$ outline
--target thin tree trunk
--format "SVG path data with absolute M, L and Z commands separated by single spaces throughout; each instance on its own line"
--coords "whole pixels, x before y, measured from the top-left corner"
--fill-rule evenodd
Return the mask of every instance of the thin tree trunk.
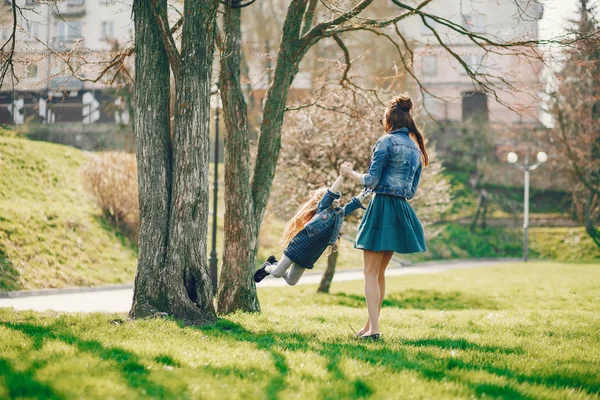
M 595 219 L 592 213 L 592 208 L 594 205 L 597 194 L 591 191 L 588 200 L 585 204 L 584 209 L 584 222 L 586 230 L 588 234 L 592 239 L 597 246 L 600 247 L 600 231 L 595 227 L 594 220 Z
M 140 185 L 140 252 L 133 307 L 130 313 L 131 317 L 144 317 L 159 312 L 166 313 L 189 324 L 208 324 L 216 321 L 206 255 L 208 212 L 208 164 L 210 93 L 215 27 L 214 22 L 218 1 L 186 0 L 184 6 L 185 19 L 182 30 L 182 54 L 180 67 L 174 71 L 176 87 L 175 122 L 173 140 L 169 143 L 169 76 L 165 51 L 148 1 L 136 1 L 136 20 L 136 51 L 142 51 L 136 57 L 136 70 L 138 74 L 136 81 L 136 135 L 144 140 L 138 146 L 138 166 Z M 166 17 L 166 0 L 159 0 L 159 12 Z M 162 84 L 158 103 L 155 94 Z M 159 114 L 159 121 L 154 121 Z
M 219 313 L 229 313 L 238 310 L 249 312 L 259 312 L 260 307 L 256 293 L 256 286 L 251 278 L 257 246 L 258 228 L 255 221 L 250 183 L 250 148 L 246 104 L 243 96 L 240 78 L 241 48 L 240 9 L 226 8 L 224 19 L 225 40 L 223 46 L 221 60 L 220 90 L 223 106 L 226 130 L 225 137 L 225 157 L 224 161 L 225 177 L 225 206 L 223 259 L 217 296 Z
M 329 255 L 327 259 L 327 267 L 325 272 L 323 275 L 319 286 L 317 292 L 322 293 L 329 293 L 330 288 L 333 277 L 334 276 L 338 258 L 339 254 L 339 248 L 338 251 L 332 252 Z
M 227 131 L 225 142 L 225 168 L 226 204 L 224 248 L 218 295 L 218 309 L 220 313 L 229 313 L 238 310 L 261 311 L 252 277 L 258 245 L 259 228 L 269 196 L 281 142 L 281 129 L 288 90 L 298 70 L 299 63 L 306 50 L 299 50 L 297 45 L 304 11 L 308 0 L 293 0 L 285 22 L 274 80 L 268 91 L 259 141 L 259 148 L 254 173 L 250 181 L 250 158 L 247 110 L 240 83 L 240 68 L 241 46 L 239 10 L 227 10 L 224 18 L 225 40 L 221 66 L 220 88 Z

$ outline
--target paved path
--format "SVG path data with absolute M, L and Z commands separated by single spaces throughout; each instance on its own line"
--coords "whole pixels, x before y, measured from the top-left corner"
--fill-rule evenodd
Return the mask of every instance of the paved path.
M 128 312 L 132 303 L 133 290 L 132 286 L 122 287 L 114 288 L 100 288 L 90 291 L 56 294 L 56 293 L 0 299 L 0 307 L 13 307 L 18 310 L 31 310 L 42 311 L 51 310 L 69 312 Z M 455 261 L 423 263 L 405 267 L 389 267 L 386 273 L 386 277 L 419 274 L 441 273 L 448 270 L 492 266 L 502 263 L 506 263 L 507 259 L 490 261 Z M 333 282 L 359 280 L 363 278 L 362 271 L 340 271 L 335 274 Z M 300 281 L 298 285 L 319 284 L 322 273 L 308 273 Z M 283 280 L 269 277 L 258 285 L 258 288 L 287 286 Z

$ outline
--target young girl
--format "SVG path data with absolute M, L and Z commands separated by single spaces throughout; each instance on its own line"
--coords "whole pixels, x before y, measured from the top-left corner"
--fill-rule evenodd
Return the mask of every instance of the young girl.
M 291 287 L 296 284 L 306 269 L 312 269 L 314 264 L 327 248 L 336 244 L 344 217 L 350 214 L 359 208 L 366 209 L 362 205 L 362 201 L 369 195 L 363 191 L 359 196 L 355 197 L 343 207 L 339 207 L 336 200 L 340 198 L 339 190 L 343 181 L 343 177 L 339 176 L 330 189 L 321 188 L 311 193 L 311 197 L 288 223 L 285 228 L 280 244 L 284 248 L 282 260 L 278 262 L 272 254 L 268 259 L 254 274 L 254 281 L 258 283 L 270 274 L 277 278 L 283 278 Z

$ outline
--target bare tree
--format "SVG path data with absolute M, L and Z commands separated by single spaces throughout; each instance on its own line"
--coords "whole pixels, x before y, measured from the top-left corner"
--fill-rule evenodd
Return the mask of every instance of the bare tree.
M 555 126 L 551 131 L 553 141 L 558 148 L 558 153 L 572 174 L 571 189 L 574 204 L 578 215 L 583 219 L 587 234 L 600 246 L 600 231 L 597 226 L 600 219 L 600 132 L 599 128 L 600 122 L 600 44 L 599 23 L 594 17 L 592 2 L 585 0 L 579 0 L 579 20 L 575 22 L 576 26 L 575 34 L 581 39 L 566 51 L 567 58 L 563 68 L 557 75 L 558 87 L 550 91 L 550 111 L 556 121 Z
M 166 0 L 135 1 L 133 6 L 136 31 L 135 48 L 124 48 L 108 60 L 89 61 L 74 47 L 72 51 L 51 53 L 63 61 L 68 71 L 82 79 L 99 79 L 110 72 L 127 73 L 120 67 L 128 55 L 136 53 L 135 113 L 141 222 L 139 262 L 132 316 L 138 317 L 162 311 L 191 323 L 209 323 L 215 320 L 206 265 L 206 233 L 208 210 L 208 128 L 214 43 L 221 49 L 219 83 L 227 132 L 225 153 L 226 187 L 225 241 L 217 308 L 224 313 L 240 310 L 259 311 L 254 283 L 250 279 L 258 244 L 258 233 L 269 197 L 281 144 L 281 135 L 289 90 L 304 57 L 312 46 L 324 40 L 333 40 L 340 51 L 344 66 L 339 83 L 359 93 L 370 93 L 377 98 L 377 91 L 361 87 L 351 73 L 352 55 L 347 44 L 354 32 L 373 35 L 387 41 L 395 49 L 401 66 L 417 83 L 423 94 L 427 92 L 414 69 L 414 57 L 401 28 L 409 17 L 419 18 L 438 43 L 467 73 L 479 89 L 487 92 L 501 102 L 498 91 L 515 89 L 510 80 L 498 73 L 478 70 L 465 61 L 436 27 L 441 27 L 467 39 L 483 50 L 501 55 L 516 54 L 526 59 L 537 60 L 539 40 L 501 41 L 492 36 L 471 31 L 460 24 L 427 12 L 425 7 L 434 0 L 424 0 L 416 3 L 391 0 L 397 8 L 383 17 L 372 16 L 373 0 L 346 0 L 342 1 L 292 0 L 285 10 L 285 20 L 267 94 L 263 104 L 255 164 L 252 168 L 247 111 L 241 80 L 241 28 L 240 11 L 227 4 L 223 7 L 221 28 L 217 26 L 219 1 L 184 0 L 182 13 L 172 25 L 168 22 Z M 169 132 L 169 68 L 174 78 L 175 96 L 173 131 Z M 98 68 L 98 77 L 84 78 L 80 72 L 90 62 Z M 10 57 L 3 57 L 2 66 L 9 65 Z M 574 42 L 553 40 L 562 45 Z M 13 17 L 18 8 L 12 6 Z
M 437 30 L 438 25 L 466 38 L 484 51 L 502 55 L 520 55 L 525 59 L 539 61 L 538 45 L 543 41 L 526 39 L 511 41 L 496 40 L 493 36 L 470 31 L 460 24 L 426 12 L 426 6 L 433 0 L 424 0 L 414 5 L 396 0 L 392 0 L 397 7 L 396 14 L 380 18 L 368 17 L 373 0 L 346 2 L 319 2 L 315 0 L 292 0 L 287 10 L 272 80 L 264 102 L 254 170 L 251 172 L 247 108 L 243 98 L 238 63 L 241 46 L 239 10 L 225 9 L 222 38 L 220 42 L 222 72 L 220 80 L 225 122 L 228 130 L 225 148 L 225 169 L 228 173 L 225 193 L 226 205 L 224 252 L 218 295 L 218 311 L 224 313 L 240 310 L 259 311 L 255 286 L 251 279 L 258 244 L 257 237 L 269 196 L 281 144 L 281 134 L 289 89 L 299 70 L 299 66 L 307 51 L 318 42 L 328 38 L 333 39 L 341 50 L 345 66 L 340 83 L 359 91 L 363 90 L 351 78 L 352 59 L 344 38 L 352 32 L 362 32 L 376 35 L 392 43 L 405 70 L 417 83 L 423 93 L 428 93 L 427 88 L 422 85 L 414 68 L 414 56 L 401 30 L 402 23 L 413 15 L 420 18 L 425 27 L 431 31 L 437 42 L 466 72 L 481 91 L 489 92 L 499 103 L 506 104 L 497 93 L 502 90 L 516 90 L 509 80 L 499 72 L 479 71 L 468 63 Z
M 327 89 L 320 102 L 328 104 L 328 108 L 314 106 L 291 112 L 286 119 L 286 125 L 283 131 L 283 140 L 281 156 L 281 165 L 275 179 L 275 209 L 282 215 L 289 216 L 306 198 L 311 190 L 330 183 L 337 177 L 341 163 L 345 161 L 352 162 L 356 170 L 366 170 L 371 157 L 371 147 L 384 132 L 379 122 L 383 109 L 377 101 L 368 97 L 357 96 L 355 92 L 349 89 Z M 424 169 L 419 190 L 413 204 L 424 225 L 439 221 L 441 213 L 451 205 L 449 184 L 442 174 L 443 169 L 434 151 L 430 146 L 430 167 Z M 328 292 L 335 270 L 338 252 L 332 252 L 328 258 L 327 268 L 320 283 L 318 292 Z M 356 182 L 346 181 L 343 189 L 344 201 L 348 201 L 362 189 Z M 349 217 L 344 229 L 345 234 L 353 224 L 356 228 L 357 218 Z M 386 96 L 385 92 L 380 92 L 379 96 Z M 317 92 L 314 97 L 322 97 Z

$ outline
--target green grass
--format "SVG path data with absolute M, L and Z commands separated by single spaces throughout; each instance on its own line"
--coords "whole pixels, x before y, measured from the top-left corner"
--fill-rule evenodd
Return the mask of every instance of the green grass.
M 135 248 L 104 220 L 100 210 L 83 189 L 79 169 L 86 159 L 85 154 L 79 150 L 64 146 L 0 135 L 0 290 L 10 290 L 94 285 L 114 283 L 131 282 L 134 276 L 137 256 Z
M 428 253 L 415 254 L 401 257 L 414 261 L 450 259 L 489 258 L 507 257 L 520 258 L 523 252 L 523 229 L 496 228 L 478 229 L 474 232 L 470 231 L 469 227 L 456 224 L 446 224 L 441 233 L 437 237 L 427 241 Z M 587 234 L 584 228 L 539 228 L 529 228 L 529 254 L 532 259 L 538 259 L 572 261 L 587 261 L 600 260 L 600 249 Z
M 130 321 L 120 314 L 68 315 L 0 310 L 0 398 L 88 399 L 121 398 L 285 399 L 292 398 L 342 399 L 459 398 L 583 399 L 600 397 L 600 264 L 529 263 L 388 279 L 388 295 L 382 311 L 382 343 L 355 342 L 350 326 L 357 330 L 365 318 L 361 281 L 334 284 L 332 295 L 315 294 L 315 286 L 260 290 L 263 314 L 236 314 L 220 320 L 215 326 L 202 328 L 184 327 L 173 321 L 161 319 Z

